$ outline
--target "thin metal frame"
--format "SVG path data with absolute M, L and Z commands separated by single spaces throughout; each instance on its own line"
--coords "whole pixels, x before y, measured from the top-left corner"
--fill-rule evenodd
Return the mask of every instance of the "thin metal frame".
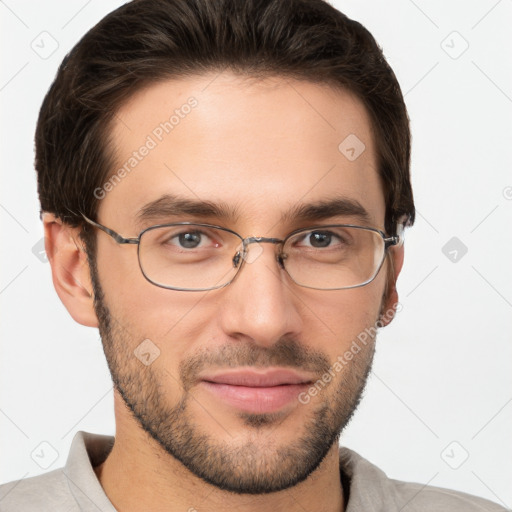
M 365 286 L 374 280 L 380 271 L 389 248 L 400 244 L 401 240 L 400 236 L 387 237 L 384 232 L 376 228 L 347 224 L 333 224 L 300 228 L 290 233 L 283 239 L 268 237 L 243 237 L 231 229 L 206 223 L 183 222 L 159 224 L 148 227 L 141 231 L 137 237 L 125 237 L 113 230 L 101 224 L 96 222 L 81 214 L 85 221 L 91 225 L 101 230 L 110 236 L 119 244 L 129 244 L 138 245 L 137 254 L 140 269 L 147 281 L 156 286 L 166 289 L 181 291 L 207 291 L 222 288 L 232 283 L 241 270 L 247 253 L 247 246 L 253 243 L 270 243 L 284 246 L 288 239 L 297 234 L 308 231 L 325 229 L 331 227 L 344 227 L 360 229 L 377 233 L 382 237 L 384 244 L 384 250 L 382 259 L 373 276 L 365 282 L 357 285 L 339 288 L 318 288 L 298 283 L 289 273 L 284 264 L 287 255 L 281 251 L 275 256 L 281 268 L 285 271 L 295 284 L 302 287 L 326 291 L 350 289 Z M 214 228 L 231 233 L 240 239 L 244 251 L 241 256 L 239 250 L 233 257 L 233 266 L 238 269 L 233 278 L 226 283 L 218 286 L 198 289 L 181 288 L 163 285 L 151 280 L 145 273 L 140 260 L 140 238 L 148 231 L 164 227 L 179 226 L 187 225 Z

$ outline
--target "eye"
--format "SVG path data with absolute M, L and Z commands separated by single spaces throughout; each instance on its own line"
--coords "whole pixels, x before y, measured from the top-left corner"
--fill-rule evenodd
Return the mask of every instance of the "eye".
M 327 232 L 314 232 L 310 233 L 307 239 L 311 246 L 318 248 L 327 247 L 331 244 L 332 238 L 332 234 Z
M 199 246 L 201 242 L 202 235 L 196 231 L 191 233 L 182 233 L 177 236 L 180 245 L 185 248 L 195 248 Z
M 164 240 L 165 244 L 177 246 L 178 248 L 185 249 L 194 249 L 208 247 L 218 247 L 219 243 L 215 241 L 204 232 L 197 230 L 185 231 L 179 233 L 175 233 Z
M 299 246 L 313 248 L 317 249 L 338 247 L 344 245 L 346 242 L 340 234 L 325 230 L 314 230 L 316 231 L 307 232 L 299 241 Z

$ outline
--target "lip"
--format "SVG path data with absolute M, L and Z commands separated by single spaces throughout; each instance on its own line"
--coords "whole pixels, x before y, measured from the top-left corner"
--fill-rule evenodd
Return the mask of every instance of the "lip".
M 311 383 L 312 379 L 311 375 L 299 373 L 293 370 L 281 368 L 274 368 L 265 370 L 257 371 L 253 369 L 249 370 L 243 370 L 237 369 L 230 371 L 221 372 L 214 374 L 202 376 L 200 380 L 221 384 L 227 384 L 237 386 L 260 387 L 271 387 L 280 385 L 303 384 Z
M 200 386 L 221 401 L 240 410 L 253 413 L 270 413 L 282 409 L 285 405 L 298 400 L 298 396 L 311 384 L 312 380 L 310 376 L 301 374 L 288 369 L 272 369 L 264 371 L 235 370 L 202 377 Z

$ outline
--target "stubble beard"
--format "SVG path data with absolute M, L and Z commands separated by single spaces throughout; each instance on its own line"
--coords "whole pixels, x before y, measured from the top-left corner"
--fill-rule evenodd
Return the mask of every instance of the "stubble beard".
M 191 409 L 194 400 L 191 373 L 192 368 L 198 369 L 198 361 L 181 361 L 180 366 L 180 383 L 184 391 L 177 405 L 170 405 L 164 391 L 177 382 L 156 365 L 143 366 L 130 349 L 138 344 L 136 339 L 113 318 L 105 302 L 104 295 L 94 263 L 90 268 L 95 297 L 95 305 L 104 351 L 115 387 L 142 429 L 150 435 L 165 452 L 182 463 L 191 473 L 219 489 L 238 494 L 265 494 L 288 489 L 307 479 L 320 465 L 351 419 L 360 402 L 373 362 L 375 339 L 368 342 L 331 383 L 319 392 L 316 399 L 305 405 L 298 402 L 297 408 L 306 408 L 305 420 L 295 430 L 299 435 L 285 444 L 276 445 L 272 431 L 278 432 L 281 422 L 286 421 L 279 413 L 261 414 L 239 413 L 238 417 L 245 428 L 235 440 L 221 441 L 208 433 L 193 416 Z M 254 345 L 237 346 L 236 362 L 250 365 L 262 361 L 300 368 L 313 368 L 327 370 L 331 365 L 324 355 L 316 353 L 311 355 L 304 346 L 291 339 L 282 339 L 270 348 L 264 350 Z M 233 354 L 229 347 L 224 347 L 227 353 Z M 208 403 L 200 405 L 208 410 Z M 207 358 L 198 359 L 204 364 Z

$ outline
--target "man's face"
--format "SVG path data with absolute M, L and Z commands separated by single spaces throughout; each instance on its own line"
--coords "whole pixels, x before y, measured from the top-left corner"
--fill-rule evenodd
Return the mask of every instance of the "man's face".
M 136 245 L 120 245 L 98 230 L 96 290 L 96 306 L 105 352 L 117 389 L 134 415 L 133 428 L 143 429 L 194 474 L 220 488 L 239 493 L 263 493 L 285 489 L 303 480 L 319 466 L 355 410 L 370 370 L 374 349 L 374 338 L 359 344 L 359 352 L 348 362 L 342 355 L 353 347 L 358 335 L 378 320 L 386 284 L 386 264 L 372 283 L 355 289 L 325 291 L 298 287 L 278 265 L 275 244 L 260 244 L 256 258 L 246 263 L 231 285 L 216 290 L 193 292 L 162 289 L 146 281 L 138 265 Z M 112 140 L 118 170 L 138 151 L 137 163 L 101 200 L 97 220 L 126 237 L 133 237 L 150 225 L 181 221 L 202 222 L 230 228 L 244 237 L 259 236 L 282 238 L 295 229 L 321 224 L 345 223 L 362 225 L 360 218 L 350 215 L 338 215 L 323 219 L 300 220 L 282 216 L 298 205 L 340 198 L 359 202 L 369 212 L 370 226 L 384 230 L 384 198 L 376 167 L 375 147 L 368 117 L 361 103 L 352 95 L 309 83 L 278 78 L 250 82 L 228 73 L 159 83 L 139 92 L 117 113 Z M 200 379 L 219 373 L 243 370 L 262 373 L 272 368 L 291 368 L 311 384 L 301 384 L 292 398 L 273 406 L 263 399 L 232 402 Z M 225 205 L 232 218 L 197 214 L 156 216 L 139 225 L 135 217 L 145 205 L 167 195 Z M 355 160 L 337 148 L 352 133 L 365 145 L 365 149 Z M 330 371 L 332 379 L 307 400 L 297 398 Z M 146 362 L 158 355 L 148 366 L 136 356 L 143 340 Z M 161 128 L 177 108 L 172 130 Z M 192 96 L 198 103 L 191 108 L 182 108 Z M 151 150 L 139 152 L 144 144 Z

